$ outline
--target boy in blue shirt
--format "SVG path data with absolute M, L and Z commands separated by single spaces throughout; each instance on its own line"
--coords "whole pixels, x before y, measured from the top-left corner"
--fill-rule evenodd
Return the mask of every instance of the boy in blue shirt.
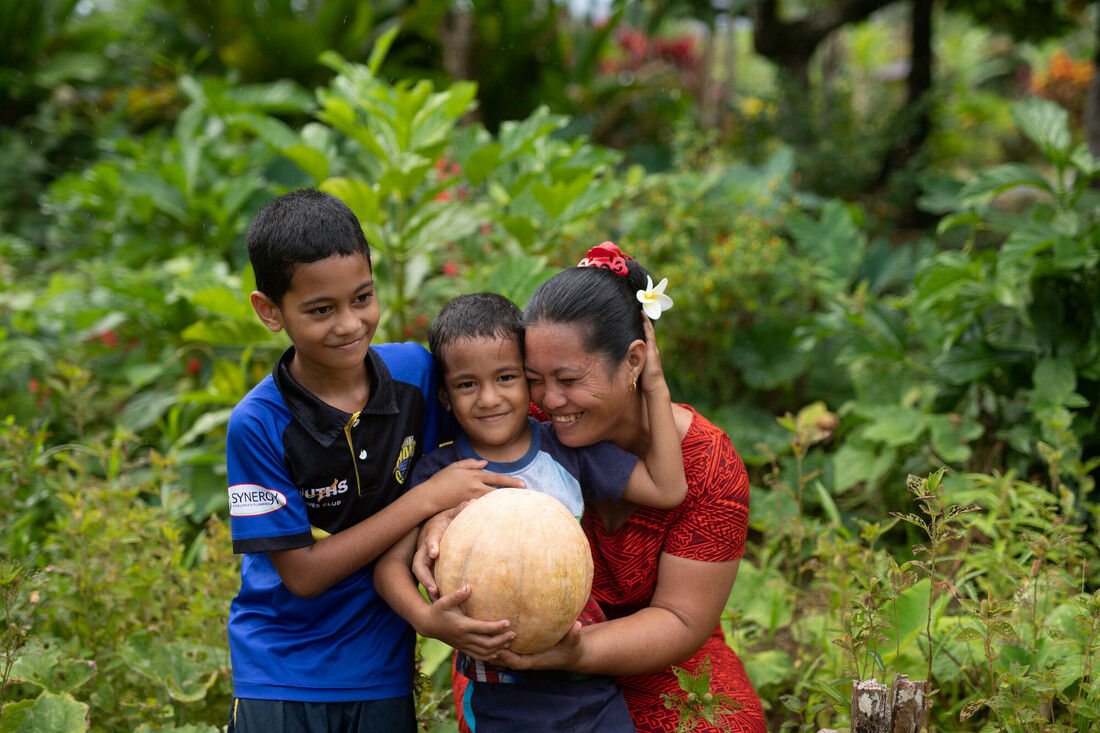
M 246 238 L 257 284 L 250 300 L 259 318 L 273 333 L 285 329 L 292 343 L 270 374 L 236 405 L 227 432 L 227 467 L 234 552 L 242 553 L 241 588 L 231 607 L 228 627 L 235 697 L 229 725 L 230 733 L 316 732 L 383 733 L 416 731 L 412 692 L 415 634 L 385 603 L 374 589 L 373 564 L 384 551 L 426 518 L 501 485 L 522 486 L 522 481 L 482 471 L 485 461 L 462 461 L 415 487 L 408 481 L 419 457 L 439 443 L 444 424 L 430 354 L 419 344 L 371 344 L 380 316 L 368 244 L 356 216 L 338 198 L 313 190 L 298 190 L 276 198 L 255 215 Z
M 528 488 L 555 496 L 579 519 L 587 499 L 617 502 L 621 500 L 658 508 L 673 508 L 682 502 L 688 490 L 669 391 L 662 382 L 646 396 L 652 438 L 644 460 L 607 442 L 576 449 L 560 444 L 549 424 L 529 417 L 530 397 L 524 368 L 522 313 L 509 299 L 488 292 L 456 297 L 441 309 L 429 330 L 429 345 L 441 379 L 440 398 L 464 431 L 453 443 L 428 454 L 414 471 L 412 482 L 428 481 L 458 460 L 487 459 L 489 471 L 522 478 Z M 459 650 L 455 669 L 471 681 L 456 704 L 462 722 L 477 733 L 546 732 L 631 733 L 635 729 L 620 690 L 612 678 L 553 671 L 518 672 L 489 662 L 510 637 L 505 622 L 481 622 L 465 617 L 457 608 L 472 590 L 468 587 L 428 604 L 420 594 L 410 570 L 418 532 L 412 531 L 379 560 L 376 576 L 379 593 L 423 635 L 438 638 Z M 636 383 L 645 367 L 656 367 L 658 356 L 639 343 L 629 363 Z M 585 624 L 604 620 L 598 605 L 591 599 L 580 620 Z

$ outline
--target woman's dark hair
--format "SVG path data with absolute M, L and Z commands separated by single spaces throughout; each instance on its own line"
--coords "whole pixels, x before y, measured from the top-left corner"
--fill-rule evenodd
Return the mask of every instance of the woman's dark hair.
M 254 270 L 257 289 L 279 305 L 289 288 L 297 265 L 319 261 L 334 255 L 341 256 L 362 255 L 370 262 L 370 248 L 359 221 L 352 211 L 337 197 L 313 189 L 300 189 L 275 198 L 259 211 L 249 226 L 246 239 L 248 254 Z
M 444 305 L 433 320 L 428 333 L 429 348 L 441 377 L 446 375 L 446 351 L 459 340 L 477 338 L 507 340 L 515 340 L 522 354 L 524 343 L 524 321 L 522 312 L 510 299 L 494 293 L 483 292 L 458 296 Z
M 644 338 L 641 304 L 637 298 L 637 292 L 646 288 L 649 272 L 635 260 L 627 260 L 628 273 L 620 276 L 610 270 L 597 267 L 580 267 L 564 270 L 541 284 L 529 300 L 524 312 L 526 327 L 541 323 L 572 325 L 579 327 L 583 340 L 582 345 L 587 352 L 599 355 L 608 366 L 615 366 L 622 362 L 632 341 Z

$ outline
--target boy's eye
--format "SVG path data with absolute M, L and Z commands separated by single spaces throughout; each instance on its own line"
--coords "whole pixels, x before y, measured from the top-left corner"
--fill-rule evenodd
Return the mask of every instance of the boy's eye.
M 501 375 L 498 379 L 498 381 L 505 382 L 509 382 L 513 381 L 517 379 L 517 375 L 508 374 L 504 374 L 506 375 Z
M 324 315 L 332 310 L 332 306 L 326 305 L 312 309 L 310 312 L 316 315 Z
M 461 390 L 465 390 L 473 388 L 477 384 L 473 381 L 464 381 L 455 385 L 455 388 Z
M 359 303 L 364 303 L 369 301 L 374 294 L 371 292 L 367 292 L 357 296 L 354 302 Z

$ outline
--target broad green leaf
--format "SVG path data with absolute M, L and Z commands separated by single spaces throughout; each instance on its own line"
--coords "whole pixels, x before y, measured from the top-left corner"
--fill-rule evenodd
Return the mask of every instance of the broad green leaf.
M 769 649 L 759 652 L 742 654 L 742 659 L 747 674 L 755 689 L 760 690 L 768 686 L 780 684 L 792 678 L 796 671 L 790 656 L 787 652 L 777 649 Z
M 252 318 L 205 320 L 194 323 L 183 330 L 181 336 L 184 340 L 220 346 L 239 346 L 249 344 L 271 344 L 275 336 L 253 316 Z
M 928 426 L 928 415 L 918 410 L 902 406 L 888 406 L 869 410 L 870 423 L 860 428 L 861 435 L 866 439 L 884 443 L 889 446 L 896 447 L 915 444 Z
M 855 273 L 866 246 L 866 238 L 855 224 L 849 207 L 839 200 L 829 200 L 821 209 L 820 218 L 816 220 L 804 215 L 793 215 L 788 221 L 788 226 L 799 250 L 814 261 L 820 263 L 821 267 L 817 272 L 821 275 L 819 290 L 825 293 L 836 291 L 848 283 Z
M 57 647 L 44 647 L 38 644 L 28 644 L 17 657 L 11 669 L 10 680 L 30 683 L 50 693 L 63 693 L 70 692 L 93 678 L 96 673 L 96 667 L 94 662 L 69 658 Z
M 414 190 L 424 182 L 428 171 L 432 168 L 433 161 L 414 153 L 400 153 L 392 162 L 393 166 L 386 171 L 379 182 L 379 189 L 380 198 L 384 201 L 391 193 L 402 200 L 411 200 Z
M 503 147 L 498 143 L 492 143 L 480 147 L 469 156 L 463 165 L 463 173 L 465 177 L 472 185 L 476 186 L 483 182 L 496 169 Z
M 1077 387 L 1076 370 L 1071 360 L 1065 357 L 1045 356 L 1039 360 L 1034 369 L 1032 378 L 1033 384 L 1031 403 L 1033 408 L 1043 406 L 1065 406 Z
M 896 450 L 875 448 L 857 445 L 849 441 L 842 444 L 832 456 L 833 474 L 833 491 L 842 492 L 860 483 L 875 483 L 885 475 L 894 465 L 896 460 Z
M 175 441 L 174 448 L 179 449 L 184 447 L 196 440 L 228 424 L 232 408 L 220 410 L 213 410 L 204 412 L 187 431 Z
M 750 562 L 744 560 L 739 567 L 737 581 L 726 603 L 726 611 L 736 617 L 740 617 L 742 623 L 756 624 L 769 634 L 791 623 L 791 608 L 789 600 L 790 588 L 780 573 L 772 568 L 759 568 Z
M 330 169 L 328 160 L 322 152 L 303 144 L 297 144 L 286 148 L 281 151 L 283 155 L 293 162 L 305 173 L 318 183 L 323 181 L 328 177 Z
M 406 232 L 408 237 L 404 243 L 404 251 L 411 253 L 432 249 L 446 242 L 452 242 L 470 235 L 477 231 L 481 224 L 489 216 L 489 212 L 485 207 L 456 203 L 447 203 L 442 205 L 427 207 L 423 210 L 424 214 L 409 223 Z
M 252 318 L 254 313 L 250 303 L 241 301 L 233 290 L 225 287 L 209 287 L 195 292 L 190 298 L 192 305 L 215 314 L 244 319 Z
M 916 280 L 917 309 L 928 309 L 958 297 L 959 291 L 980 283 L 982 275 L 980 263 L 971 261 L 959 253 L 947 252 L 931 258 L 923 267 Z
M 383 166 L 388 166 L 392 155 L 384 148 L 375 132 L 362 123 L 353 106 L 346 100 L 338 97 L 323 89 L 317 92 L 323 108 L 316 114 L 318 119 L 330 125 L 357 142 Z
M 87 721 L 89 706 L 76 700 L 67 693 L 56 694 L 44 691 L 29 707 L 20 707 L 12 711 L 5 705 L 3 722 L 0 726 L 0 731 L 18 733 L 81 733 L 88 730 Z M 18 723 L 14 727 L 8 728 L 9 712 L 15 712 L 12 722 L 18 719 Z
M 539 285 L 559 270 L 550 266 L 547 257 L 521 252 L 513 252 L 503 256 L 495 256 L 480 264 L 474 281 L 480 283 L 485 290 L 503 295 L 519 305 L 524 305 Z
M 1070 156 L 1070 162 L 1081 171 L 1084 176 L 1091 178 L 1100 172 L 1100 158 L 1093 155 L 1087 144 L 1081 142 L 1073 151 Z
M 315 99 L 310 92 L 291 80 L 283 79 L 272 82 L 261 84 L 233 85 L 225 90 L 224 97 L 233 102 L 242 110 L 262 111 L 273 114 L 284 114 L 308 112 L 315 106 Z
M 563 127 L 566 122 L 565 118 L 559 115 L 551 115 L 544 104 L 528 117 L 521 121 L 509 121 L 502 124 L 498 138 L 502 146 L 501 155 L 501 160 L 509 160 L 523 151 L 529 149 L 534 141 L 550 132 Z
M 140 631 L 122 641 L 118 650 L 120 658 L 133 670 L 160 684 L 173 699 L 183 702 L 197 702 L 203 700 L 227 661 L 224 650 L 156 639 Z
M 178 403 L 179 396 L 175 389 L 154 389 L 136 395 L 128 401 L 120 416 L 121 423 L 137 433 L 152 427 L 172 406 Z
M 948 382 L 954 384 L 967 384 L 977 381 L 999 366 L 1004 366 L 1025 357 L 1023 354 L 1014 354 L 991 349 L 986 345 L 977 341 L 968 341 L 954 345 L 941 359 L 933 364 L 937 374 Z
M 401 29 L 400 24 L 395 24 L 376 39 L 368 59 L 367 67 L 372 74 L 377 74 L 389 50 Z M 335 56 L 332 52 L 325 52 L 331 54 Z
M 362 223 L 380 223 L 380 206 L 379 197 L 375 189 L 363 181 L 344 177 L 326 179 L 318 186 L 319 190 L 332 194 L 345 203 Z M 372 245 L 376 243 L 372 240 Z
M 961 435 L 955 422 L 952 418 L 946 415 L 931 415 L 929 419 L 932 447 L 938 457 L 949 463 L 962 463 L 969 459 L 972 453 L 968 440 Z
M 593 175 L 582 175 L 570 181 L 555 181 L 549 185 L 539 181 L 532 184 L 531 193 L 550 219 L 554 219 L 562 214 L 570 203 L 580 195 L 591 182 Z
M 537 230 L 537 222 L 529 217 L 517 216 L 505 216 L 502 222 L 505 228 L 519 243 L 523 248 L 528 249 L 533 245 Z
M 230 125 L 242 127 L 252 132 L 269 145 L 280 151 L 300 143 L 300 139 L 291 127 L 277 118 L 250 112 L 243 112 L 223 116 L 225 120 Z
M 20 701 L 6 702 L 0 715 L 0 733 L 13 733 L 18 729 L 30 708 L 35 704 L 36 699 L 25 699 Z
M 1058 165 L 1068 157 L 1072 140 L 1069 125 L 1069 114 L 1065 109 L 1053 101 L 1043 100 L 1035 96 L 1028 96 L 1013 107 L 1012 112 L 1013 119 L 1022 132 L 1037 145 L 1039 149 L 1048 160 Z
M 165 178 L 150 170 L 142 170 L 123 173 L 122 181 L 137 197 L 148 197 L 156 208 L 180 222 L 187 221 L 187 209 L 182 191 Z
M 972 207 L 984 203 L 996 195 L 1008 189 L 1023 185 L 1035 186 L 1051 193 L 1050 184 L 1034 169 L 1022 163 L 1006 163 L 984 171 L 963 187 L 959 194 L 959 202 L 961 206 Z
M 1062 236 L 1057 239 L 1054 246 L 1053 265 L 1058 270 L 1069 271 L 1095 269 L 1100 259 L 1100 248 L 1095 241 L 1090 241 L 1085 237 L 1072 237 Z
M 974 226 L 982 224 L 984 220 L 977 212 L 970 210 L 956 214 L 953 214 L 943 217 L 936 226 L 936 234 L 941 235 L 953 228 L 960 226 Z
M 980 632 L 976 629 L 968 626 L 957 632 L 953 637 L 955 641 L 962 642 L 976 641 L 981 640 L 984 638 Z

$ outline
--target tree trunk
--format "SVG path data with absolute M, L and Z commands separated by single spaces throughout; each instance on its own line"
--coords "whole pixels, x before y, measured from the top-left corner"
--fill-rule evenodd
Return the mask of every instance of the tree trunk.
M 1094 72 L 1087 91 L 1084 121 L 1086 138 L 1090 151 L 1094 157 L 1100 157 L 1100 44 L 1095 57 Z M 1097 36 L 1100 41 L 1100 13 L 1097 17 Z

